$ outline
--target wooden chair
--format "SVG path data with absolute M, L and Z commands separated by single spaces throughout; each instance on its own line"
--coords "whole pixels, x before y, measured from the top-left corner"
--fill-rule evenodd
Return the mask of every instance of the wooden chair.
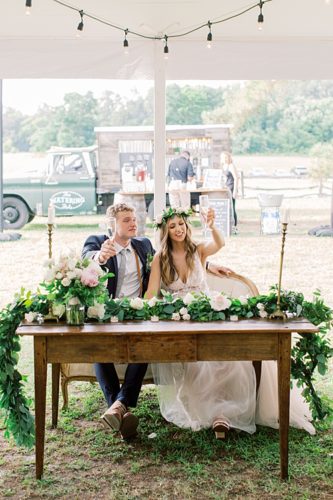
M 258 290 L 254 283 L 249 279 L 235 273 L 228 277 L 215 275 L 208 271 L 207 276 L 208 287 L 212 290 L 221 291 L 234 298 L 241 296 L 254 296 L 259 294 Z M 69 363 L 67 364 L 61 364 L 60 370 L 61 378 L 61 387 L 63 399 L 63 409 L 68 408 L 68 384 L 73 381 L 88 381 L 92 383 L 96 382 L 94 367 L 92 364 Z M 254 368 L 256 373 L 257 383 L 257 391 L 259 386 L 261 370 L 261 362 L 257 361 L 253 361 Z M 120 380 L 123 380 L 127 364 L 116 364 L 116 369 Z M 144 380 L 144 384 L 153 383 L 153 375 L 149 364 Z

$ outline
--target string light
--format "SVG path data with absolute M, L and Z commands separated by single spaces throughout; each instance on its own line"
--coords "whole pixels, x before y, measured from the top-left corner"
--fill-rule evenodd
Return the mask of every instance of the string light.
M 264 19 L 264 17 L 262 11 L 263 6 L 264 2 L 262 1 L 260 1 L 259 4 L 260 12 L 258 16 L 258 29 L 261 30 L 262 30 Z
M 210 50 L 212 43 L 211 43 L 212 41 L 211 24 L 212 24 L 209 20 L 207 24 L 207 25 L 209 29 L 209 33 L 207 35 L 207 48 L 209 48 Z
M 123 42 L 124 52 L 127 55 L 129 52 L 129 43 L 127 39 L 128 29 L 124 30 L 125 37 Z
M 26 15 L 30 15 L 31 14 L 32 0 L 26 0 L 25 6 L 26 8 Z
M 258 26 L 260 30 L 262 29 L 264 18 L 262 11 L 264 5 L 274 0 L 262 0 L 240 11 L 223 18 L 216 21 L 209 21 L 183 32 L 171 35 L 163 34 L 158 34 L 154 36 L 151 36 L 132 30 L 114 24 L 93 14 L 90 14 L 71 5 L 62 0 L 51 0 L 55 3 L 79 13 L 81 17 L 81 21 L 78 26 L 78 31 L 83 31 L 83 15 L 97 22 L 118 30 L 125 32 L 125 39 L 123 43 L 125 51 L 128 49 L 128 44 L 127 35 L 130 34 L 144 39 L 157 40 L 165 40 L 164 53 L 166 58 L 167 58 L 169 51 L 167 40 L 171 38 L 177 38 L 184 37 L 208 26 L 209 30 L 207 37 L 207 46 L 211 45 L 212 37 L 211 27 L 214 25 L 220 24 L 239 17 L 256 8 L 259 7 L 260 11 L 258 18 Z M 31 2 L 33 0 L 26 0 L 26 4 Z
M 168 58 L 169 53 L 168 42 L 168 37 L 166 34 L 164 37 L 165 44 L 164 47 L 164 59 L 167 60 Z
M 80 17 L 81 18 L 79 23 L 77 27 L 78 32 L 80 32 L 76 35 L 79 36 L 81 35 L 79 34 L 83 31 L 84 25 L 83 18 L 84 14 L 84 11 L 82 10 L 79 11 Z

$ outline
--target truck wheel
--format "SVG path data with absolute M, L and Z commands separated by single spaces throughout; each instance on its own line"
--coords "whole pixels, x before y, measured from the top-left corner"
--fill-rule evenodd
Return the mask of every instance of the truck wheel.
M 28 208 L 25 203 L 21 200 L 15 197 L 4 197 L 3 202 L 3 209 L 4 229 L 19 229 L 23 227 L 27 223 L 29 219 L 29 212 Z

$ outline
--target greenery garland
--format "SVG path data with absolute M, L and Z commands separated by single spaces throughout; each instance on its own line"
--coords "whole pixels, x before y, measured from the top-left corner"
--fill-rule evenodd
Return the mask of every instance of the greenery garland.
M 266 317 L 276 309 L 276 290 L 273 286 L 269 294 L 248 298 L 243 297 L 230 299 L 220 294 L 209 296 L 202 294 L 188 294 L 183 298 L 175 298 L 170 294 L 165 294 L 161 300 L 154 298 L 149 300 L 135 299 L 106 299 L 103 321 L 144 320 L 188 320 L 199 321 L 234 320 L 245 318 Z M 22 290 L 13 303 L 5 307 L 0 313 L 0 406 L 5 412 L 5 437 L 9 438 L 11 434 L 18 445 L 30 447 L 34 444 L 34 422 L 29 410 L 31 402 L 24 394 L 23 383 L 26 379 L 17 371 L 18 355 L 20 348 L 20 338 L 15 331 L 27 312 L 40 315 L 39 319 L 43 321 L 42 316 L 48 313 L 48 303 L 49 295 L 39 292 L 33 295 Z M 330 408 L 321 400 L 314 387 L 314 381 L 316 370 L 322 375 L 326 373 L 329 359 L 333 353 L 327 338 L 327 333 L 333 325 L 333 312 L 323 301 L 318 290 L 314 295 L 313 302 L 305 301 L 303 294 L 291 291 L 281 291 L 281 309 L 291 317 L 303 317 L 319 327 L 319 334 L 301 335 L 292 347 L 292 356 L 291 373 L 293 378 L 297 379 L 297 385 L 304 386 L 303 395 L 308 402 L 314 419 L 322 419 L 330 412 Z

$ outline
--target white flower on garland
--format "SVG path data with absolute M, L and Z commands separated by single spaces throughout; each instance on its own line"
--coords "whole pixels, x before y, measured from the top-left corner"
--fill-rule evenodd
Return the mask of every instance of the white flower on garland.
M 144 305 L 144 301 L 139 297 L 135 298 L 130 300 L 130 307 L 132 307 L 134 309 L 139 310 L 143 309 Z
M 154 307 L 159 301 L 159 299 L 156 296 L 152 297 L 149 301 L 148 299 L 148 303 L 149 307 Z
M 188 312 L 187 308 L 183 307 L 184 308 L 181 308 L 179 312 L 180 312 L 181 315 L 187 315 L 188 313 Z
M 244 296 L 240 296 L 239 299 L 239 300 L 242 305 L 246 305 L 248 301 L 248 297 Z
M 182 317 L 183 320 L 187 321 L 191 319 L 191 318 L 190 314 L 184 314 Z
M 237 315 L 231 315 L 229 319 L 231 320 L 229 321 L 238 321 L 238 319 L 239 319 Z
M 218 292 L 216 293 L 210 293 L 209 299 L 210 303 L 212 309 L 216 311 L 221 311 L 225 310 L 229 308 L 231 304 L 231 300 L 229 299 L 225 296 Z
M 53 303 L 52 306 L 52 311 L 53 315 L 58 317 L 60 318 L 65 312 L 65 305 L 60 303 Z
M 101 321 L 104 317 L 105 313 L 105 304 L 96 303 L 96 301 L 93 306 L 88 307 L 87 313 L 87 317 L 92 318 L 100 319 Z
M 262 318 L 266 318 L 268 315 L 268 313 L 263 309 L 262 308 L 259 312 L 259 316 Z
M 29 322 L 27 323 L 32 323 L 35 319 L 37 314 L 33 312 L 28 312 L 30 313 L 26 313 L 24 317 L 25 319 L 25 321 Z
M 187 293 L 183 298 L 183 302 L 185 305 L 189 305 L 195 300 L 195 296 L 191 293 Z
M 159 320 L 159 316 L 155 315 L 151 316 L 150 320 L 153 322 L 158 322 Z
M 173 312 L 172 317 L 171 319 L 175 321 L 179 321 L 181 318 L 180 314 L 178 313 L 174 313 Z
M 265 309 L 265 307 L 263 303 L 258 302 L 256 305 L 256 306 L 258 309 L 260 311 Z
M 110 321 L 112 323 L 118 323 L 119 320 L 117 316 L 111 316 Z
M 61 280 L 61 284 L 65 287 L 69 287 L 71 283 L 71 279 L 70 279 L 67 277 L 66 277 Z

